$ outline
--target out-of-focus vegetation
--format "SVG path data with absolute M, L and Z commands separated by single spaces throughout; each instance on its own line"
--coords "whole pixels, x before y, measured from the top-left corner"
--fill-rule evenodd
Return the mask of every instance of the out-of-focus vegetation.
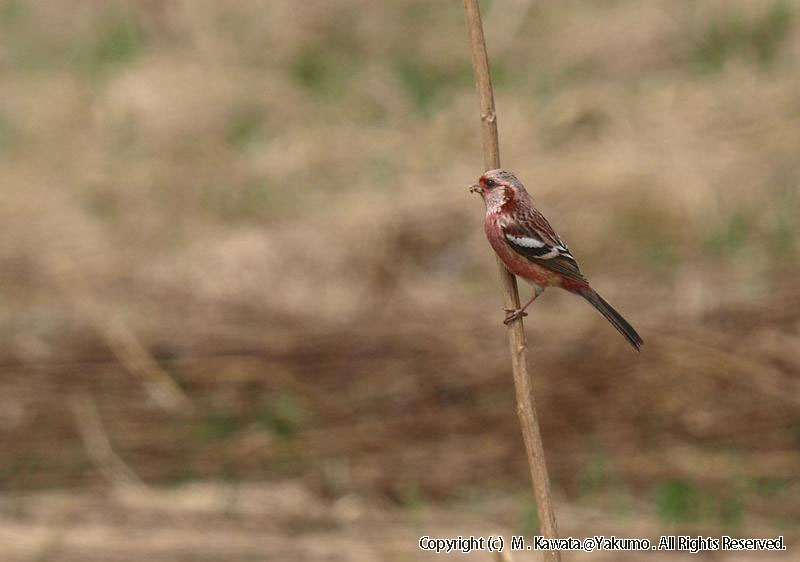
M 308 535 L 357 559 L 414 556 L 418 537 L 435 529 L 488 536 L 490 523 L 510 533 L 536 531 L 516 416 L 494 262 L 482 231 L 482 205 L 465 187 L 482 171 L 478 116 L 460 2 L 307 1 L 169 2 L 0 0 L 0 412 L 0 534 L 19 560 L 74 556 L 88 543 L 99 558 L 140 559 L 153 543 L 61 538 L 53 518 L 83 522 L 69 537 L 89 536 L 90 514 L 120 512 L 117 533 L 147 514 L 178 529 L 161 554 L 187 549 L 182 523 L 233 533 L 257 526 L 269 536 L 214 543 L 218 560 L 280 552 L 288 559 L 316 556 L 288 538 Z M 517 172 L 579 259 L 595 286 L 636 325 L 647 343 L 638 357 L 591 308 L 561 292 L 547 292 L 527 320 L 537 397 L 562 529 L 572 536 L 730 533 L 797 538 L 800 524 L 800 296 L 800 194 L 800 4 L 793 1 L 496 1 L 483 3 L 495 83 L 503 164 Z M 81 437 L 71 398 L 95 403 L 112 450 L 151 487 L 152 513 L 137 498 L 98 504 L 87 491 L 108 486 L 108 477 Z M 191 406 L 180 413 L 165 412 L 112 348 L 122 325 L 189 398 Z M 233 491 L 200 518 L 191 497 L 217 498 L 208 481 Z M 43 497 L 32 493 L 56 488 L 72 492 Z M 259 512 L 249 497 L 276 508 Z M 388 540 L 364 539 L 368 527 Z

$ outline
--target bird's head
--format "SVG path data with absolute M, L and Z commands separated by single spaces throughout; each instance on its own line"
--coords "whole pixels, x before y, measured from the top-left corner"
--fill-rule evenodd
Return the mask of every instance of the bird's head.
M 495 169 L 486 172 L 479 178 L 477 182 L 469 186 L 470 191 L 474 193 L 479 193 L 484 200 L 488 209 L 496 209 L 525 197 L 527 193 L 523 185 L 512 172 L 502 169 Z

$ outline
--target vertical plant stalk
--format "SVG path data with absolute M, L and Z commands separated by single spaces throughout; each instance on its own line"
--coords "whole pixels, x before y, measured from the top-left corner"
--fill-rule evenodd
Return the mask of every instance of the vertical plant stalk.
M 518 413 L 533 485 L 541 534 L 548 539 L 557 539 L 557 528 L 544 452 L 534 400 L 531 377 L 527 365 L 527 346 L 522 318 L 509 324 L 508 333 Z M 471 45 L 473 67 L 479 99 L 485 170 L 500 168 L 497 122 L 488 60 L 479 7 L 478 0 L 464 0 L 465 17 Z M 498 257 L 497 262 L 502 288 L 505 308 L 520 308 L 520 302 L 516 279 L 505 267 Z M 561 562 L 560 551 L 543 551 L 543 560 L 550 562 Z

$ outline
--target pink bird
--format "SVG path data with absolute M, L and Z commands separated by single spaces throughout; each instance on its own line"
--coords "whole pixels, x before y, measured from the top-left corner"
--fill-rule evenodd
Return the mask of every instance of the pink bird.
M 547 287 L 559 287 L 584 298 L 591 304 L 617 329 L 637 351 L 644 342 L 636 331 L 621 315 L 591 287 L 568 248 L 546 219 L 535 207 L 524 186 L 513 173 L 501 168 L 485 172 L 474 185 L 470 185 L 470 191 L 480 193 L 486 205 L 485 230 L 489 242 L 509 271 L 529 282 L 534 288 L 533 297 L 520 309 L 505 309 L 508 314 L 503 322 L 507 324 L 527 315 L 525 311 Z

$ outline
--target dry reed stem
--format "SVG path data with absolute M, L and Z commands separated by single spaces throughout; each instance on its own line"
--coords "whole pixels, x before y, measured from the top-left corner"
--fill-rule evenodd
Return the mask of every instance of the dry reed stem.
M 536 502 L 541 534 L 546 538 L 557 539 L 557 528 L 544 452 L 533 395 L 532 382 L 527 366 L 527 348 L 522 318 L 509 324 L 508 332 L 518 412 L 530 470 Z M 472 51 L 472 61 L 479 98 L 485 170 L 500 168 L 499 146 L 496 115 L 488 59 L 482 26 L 478 0 L 464 0 L 465 15 Z M 501 282 L 505 308 L 520 308 L 520 303 L 516 280 L 497 257 L 498 270 Z M 544 561 L 557 562 L 561 560 L 560 551 L 543 551 Z
M 79 312 L 87 317 L 105 343 L 123 367 L 130 373 L 142 379 L 147 390 L 154 401 L 166 411 L 173 412 L 190 409 L 190 402 L 186 394 L 159 365 L 131 330 L 116 318 L 109 316 L 96 304 L 91 287 L 81 272 L 69 258 L 61 257 L 55 276 L 63 288 L 65 293 L 75 298 Z
M 146 486 L 134 471 L 114 452 L 95 405 L 91 398 L 85 394 L 77 394 L 72 396 L 69 403 L 83 444 L 89 458 L 95 465 L 116 488 L 133 488 L 139 491 L 145 490 Z
M 102 473 L 111 485 L 122 505 L 130 505 L 130 501 L 144 501 L 145 505 L 157 505 L 158 493 L 146 484 L 124 461 L 114 450 L 95 403 L 88 393 L 76 393 L 70 397 L 69 404 L 72 411 L 79 434 L 89 459 Z M 179 528 L 199 533 L 191 519 L 180 512 L 167 512 L 157 514 L 165 523 L 174 525 Z

